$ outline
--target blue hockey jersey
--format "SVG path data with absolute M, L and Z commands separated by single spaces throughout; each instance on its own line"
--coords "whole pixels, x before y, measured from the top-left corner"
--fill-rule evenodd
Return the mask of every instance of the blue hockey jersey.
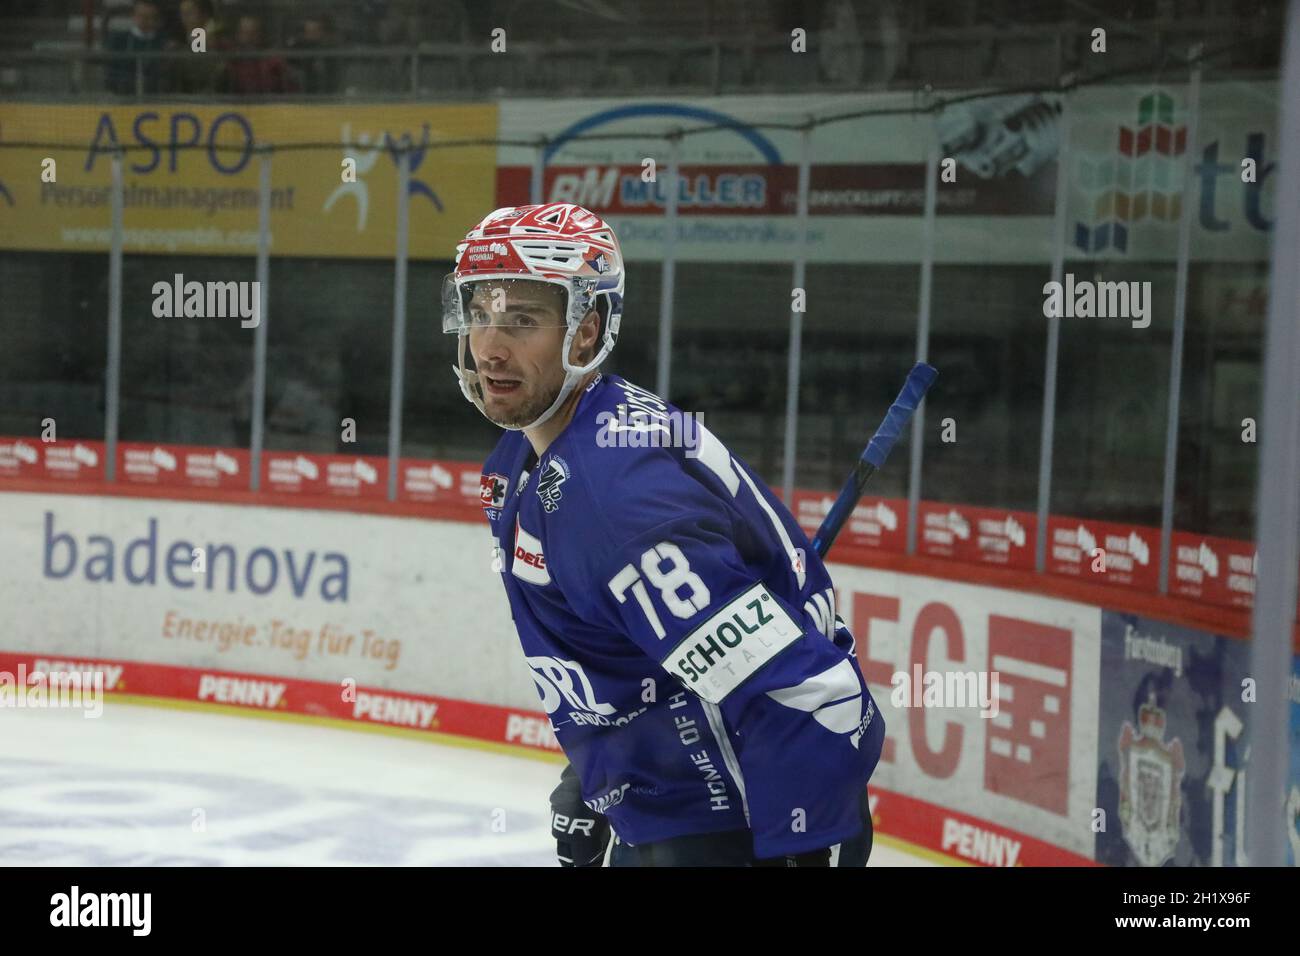
M 700 423 L 618 376 L 601 375 L 582 392 L 571 421 L 538 461 L 523 432 L 507 431 L 484 465 L 481 498 L 502 558 L 499 565 L 522 648 L 558 741 L 577 772 L 587 806 L 606 815 L 621 840 L 636 845 L 685 835 L 750 828 L 759 857 L 776 857 L 830 846 L 860 833 L 859 798 L 879 758 L 886 727 L 853 657 L 853 638 L 835 612 L 833 583 L 800 528 L 782 503 Z

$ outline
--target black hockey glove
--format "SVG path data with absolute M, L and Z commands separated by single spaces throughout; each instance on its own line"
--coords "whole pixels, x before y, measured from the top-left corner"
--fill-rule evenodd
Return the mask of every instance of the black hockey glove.
M 552 833 L 556 841 L 558 859 L 562 867 L 602 867 L 611 831 L 606 819 L 586 806 L 582 799 L 578 777 L 570 764 L 565 767 L 559 784 L 550 796 Z

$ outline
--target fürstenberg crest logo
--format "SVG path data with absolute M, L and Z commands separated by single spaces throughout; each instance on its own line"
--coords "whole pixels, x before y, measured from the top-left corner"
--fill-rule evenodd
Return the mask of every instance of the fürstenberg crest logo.
M 560 486 L 570 477 L 570 469 L 566 462 L 558 456 L 552 456 L 542 472 L 537 485 L 537 494 L 542 503 L 544 510 L 548 513 L 552 513 L 558 509 L 562 494 Z

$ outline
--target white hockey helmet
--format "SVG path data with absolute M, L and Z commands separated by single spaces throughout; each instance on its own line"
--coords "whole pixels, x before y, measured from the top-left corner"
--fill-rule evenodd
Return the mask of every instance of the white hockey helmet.
M 466 346 L 469 329 L 484 319 L 471 317 L 470 303 L 476 283 L 488 280 L 546 282 L 560 287 L 564 292 L 566 332 L 561 355 L 566 378 L 554 402 L 540 417 L 524 426 L 503 426 L 515 430 L 542 424 L 562 405 L 584 375 L 596 369 L 614 348 L 621 320 L 624 288 L 624 266 L 619 244 L 609 223 L 577 204 L 557 202 L 496 209 L 473 228 L 457 246 L 454 271 L 445 277 L 442 288 L 443 332 L 459 334 L 458 363 L 454 367 L 463 395 L 486 415 L 479 373 L 466 366 Z M 575 366 L 568 357 L 578 325 L 595 309 L 602 323 L 600 349 L 586 365 Z M 509 312 L 487 316 L 488 324 L 508 324 L 513 321 Z

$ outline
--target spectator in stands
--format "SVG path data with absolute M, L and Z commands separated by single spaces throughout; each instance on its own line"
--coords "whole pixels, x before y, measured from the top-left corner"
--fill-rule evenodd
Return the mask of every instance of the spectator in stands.
M 863 40 L 852 3 L 848 0 L 835 0 L 824 8 L 820 41 L 818 47 L 822 77 L 830 83 L 840 85 L 859 84 L 862 78 L 865 53 Z
M 213 0 L 182 0 L 178 8 L 182 27 L 182 36 L 174 48 L 190 52 L 188 56 L 171 62 L 171 88 L 174 93 L 208 93 L 214 91 L 225 62 L 207 53 L 229 49 L 230 45 L 222 31 L 221 24 L 216 20 Z M 197 28 L 204 30 L 206 53 L 193 52 L 194 32 Z
M 364 44 L 377 44 L 383 42 L 380 33 L 380 29 L 388 14 L 389 0 L 356 0 L 358 9 L 353 18 L 354 34 L 350 40 Z
M 137 89 L 137 60 L 131 53 L 163 51 L 166 39 L 161 29 L 162 19 L 158 3 L 154 0 L 135 0 L 132 12 L 132 25 L 129 31 L 110 34 L 106 42 L 106 49 L 116 54 L 109 64 L 107 81 L 110 91 L 120 94 L 134 94 Z M 161 61 L 157 59 L 143 60 L 139 67 L 143 81 L 143 93 L 158 92 Z
M 332 57 L 314 56 L 291 57 L 291 65 L 295 70 L 303 90 L 308 93 L 334 93 L 338 87 L 338 60 Z M 331 21 L 325 14 L 304 19 L 299 35 L 290 40 L 289 46 L 295 49 L 309 51 L 328 49 L 336 46 Z
M 274 93 L 297 92 L 298 86 L 285 62 L 281 57 L 248 55 L 232 59 L 226 64 L 218 83 L 218 92 L 246 95 Z M 255 15 L 242 15 L 239 20 L 235 41 L 235 49 L 248 54 L 252 54 L 265 48 L 261 18 Z

